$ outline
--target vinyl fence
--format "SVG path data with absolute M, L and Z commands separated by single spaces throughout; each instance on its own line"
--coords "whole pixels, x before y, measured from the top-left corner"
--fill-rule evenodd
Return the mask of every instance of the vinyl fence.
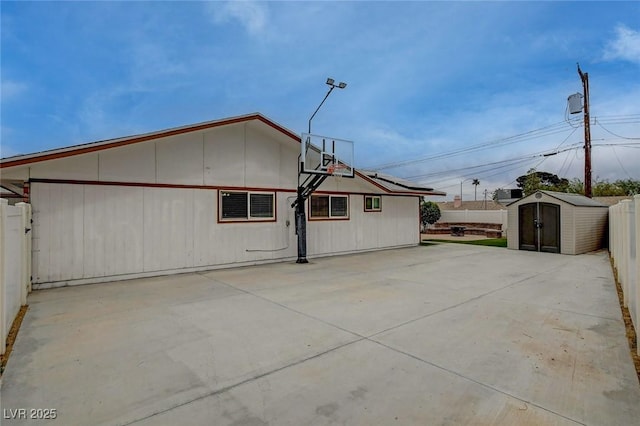
M 502 224 L 502 230 L 505 231 L 508 225 L 507 218 L 507 210 L 464 210 L 460 211 L 446 210 L 441 210 L 441 217 L 438 222 L 445 223 L 489 223 Z
M 636 195 L 633 200 L 625 200 L 609 208 L 609 244 L 611 257 L 622 288 L 624 299 L 624 305 L 629 309 L 631 318 L 636 332 L 640 331 L 640 290 L 639 286 L 640 270 L 640 234 L 640 195 Z M 640 347 L 637 352 L 640 354 Z
M 0 354 L 4 354 L 8 334 L 14 320 L 19 312 L 21 306 L 26 305 L 27 295 L 30 291 L 31 261 L 31 205 L 24 203 L 19 203 L 15 206 L 8 205 L 8 201 L 0 198 Z

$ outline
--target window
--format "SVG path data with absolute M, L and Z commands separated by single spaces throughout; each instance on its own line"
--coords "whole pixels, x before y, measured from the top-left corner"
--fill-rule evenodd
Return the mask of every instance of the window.
M 380 212 L 381 210 L 381 196 L 365 196 L 365 204 L 364 208 L 365 212 Z
M 219 212 L 221 221 L 250 220 L 275 220 L 275 212 L 274 205 L 275 193 L 248 192 L 244 191 L 220 191 L 220 207 Z
M 339 219 L 349 219 L 348 196 L 338 195 L 312 195 L 310 198 L 310 219 L 332 218 Z

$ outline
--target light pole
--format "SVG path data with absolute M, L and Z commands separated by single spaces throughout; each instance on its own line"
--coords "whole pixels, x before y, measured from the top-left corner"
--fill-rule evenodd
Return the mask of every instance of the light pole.
M 460 187 L 460 200 L 462 203 L 462 193 L 463 183 L 470 180 L 472 180 L 475 178 L 467 178 L 462 181 L 461 180 Z
M 308 263 L 306 256 L 306 225 L 305 200 L 303 193 L 305 188 L 301 185 L 300 180 L 302 169 L 302 158 L 300 158 L 298 165 L 298 176 L 297 197 L 295 213 L 295 219 L 297 239 L 298 246 L 296 263 Z M 335 88 L 344 89 L 347 85 L 346 83 L 342 82 L 335 84 L 335 80 L 331 78 L 327 78 L 326 84 L 330 86 L 329 90 L 319 105 L 309 119 L 308 124 L 308 133 L 311 134 L 311 122 L 319 110 L 331 93 Z M 305 143 L 305 141 L 301 141 L 301 143 Z
M 341 82 L 337 85 L 335 84 L 335 80 L 331 78 L 327 78 L 326 84 L 330 86 L 329 90 L 322 101 L 311 116 L 308 123 L 308 132 L 310 135 L 311 131 L 311 122 L 314 117 L 331 93 L 336 87 L 342 89 L 346 88 L 347 84 L 343 82 Z

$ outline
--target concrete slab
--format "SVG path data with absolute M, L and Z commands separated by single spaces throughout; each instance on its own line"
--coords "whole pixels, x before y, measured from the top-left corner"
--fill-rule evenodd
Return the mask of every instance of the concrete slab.
M 277 264 L 34 292 L 29 299 L 30 306 L 4 375 L 1 391 L 2 424 L 31 424 L 30 420 L 7 418 L 18 408 L 56 408 L 57 419 L 37 424 L 83 425 L 90 424 L 246 424 L 634 424 L 640 417 L 640 390 L 629 353 L 612 275 L 605 252 L 574 256 L 521 252 L 491 247 L 441 244 L 429 246 L 312 260 L 309 265 Z

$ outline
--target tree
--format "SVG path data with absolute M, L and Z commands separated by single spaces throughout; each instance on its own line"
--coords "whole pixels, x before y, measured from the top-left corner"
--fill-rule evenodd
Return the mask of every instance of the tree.
M 474 186 L 474 201 L 477 201 L 477 187 L 480 183 L 479 179 L 473 179 L 472 183 Z
M 565 178 L 560 178 L 556 175 L 548 172 L 540 172 L 533 168 L 528 170 L 527 174 L 516 178 L 517 186 L 523 190 L 523 195 L 527 196 L 535 192 L 539 189 L 562 192 L 566 192 L 567 188 L 569 184 L 569 180 Z
M 634 195 L 640 194 L 640 180 L 627 179 L 625 180 L 618 180 L 614 182 L 618 186 L 623 189 L 624 193 L 629 196 Z
M 438 206 L 435 202 L 431 201 L 421 203 L 421 221 L 423 228 L 427 226 L 427 224 L 432 224 L 438 221 L 441 216 L 441 212 Z

